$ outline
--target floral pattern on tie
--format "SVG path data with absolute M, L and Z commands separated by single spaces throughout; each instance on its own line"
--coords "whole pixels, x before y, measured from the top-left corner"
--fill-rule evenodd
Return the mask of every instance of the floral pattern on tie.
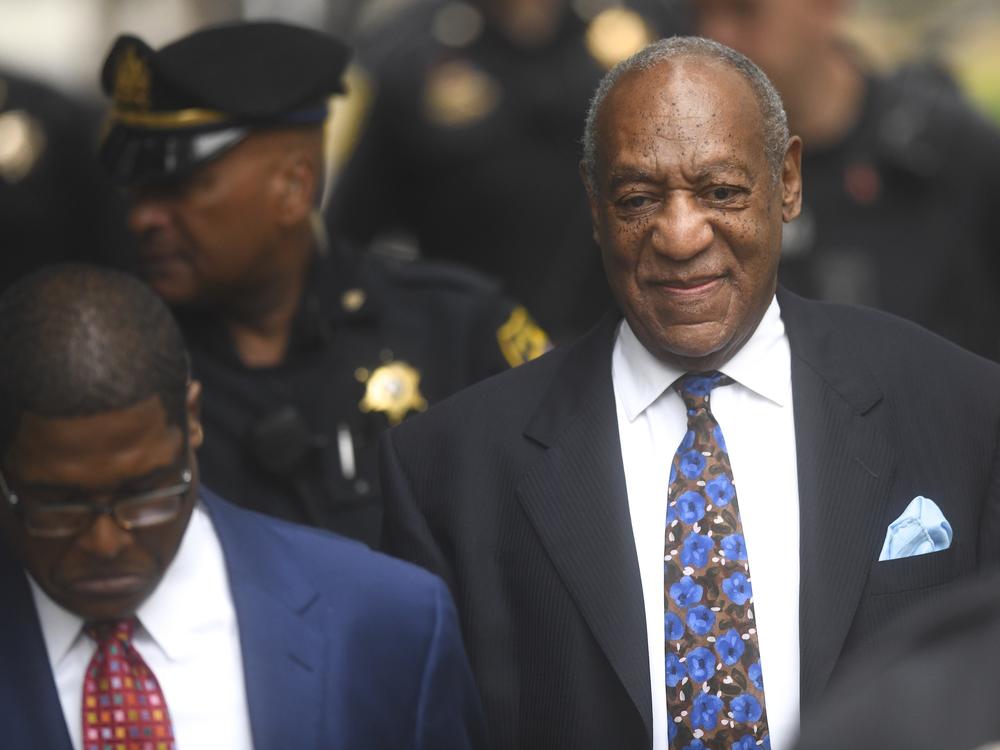
M 688 429 L 676 452 L 671 467 L 664 549 L 665 653 L 669 742 L 673 750 L 746 750 L 771 747 L 769 742 L 757 635 L 754 618 L 749 561 L 739 513 L 736 488 L 723 434 L 710 409 L 710 394 L 715 387 L 729 385 L 734 381 L 718 372 L 688 374 L 673 384 L 687 407 Z

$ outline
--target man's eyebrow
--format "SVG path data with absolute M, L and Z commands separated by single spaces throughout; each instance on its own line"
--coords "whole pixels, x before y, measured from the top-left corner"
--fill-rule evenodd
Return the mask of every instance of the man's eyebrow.
M 183 461 L 183 454 L 178 460 L 168 465 L 159 466 L 141 475 L 127 478 L 113 488 L 101 488 L 93 490 L 83 490 L 78 486 L 47 482 L 17 481 L 18 488 L 23 491 L 28 490 L 35 492 L 74 495 L 82 495 L 102 493 L 115 494 L 123 491 L 127 491 L 130 487 L 154 480 L 168 477 L 178 470 Z
M 699 180 L 711 179 L 726 174 L 738 173 L 741 176 L 748 179 L 752 179 L 752 172 L 742 163 L 734 161 L 725 161 L 707 165 L 699 171 L 696 177 Z
M 694 176 L 695 182 L 703 182 L 735 173 L 746 180 L 753 180 L 752 171 L 743 162 L 726 160 L 702 166 Z M 610 173 L 608 183 L 609 189 L 613 191 L 625 184 L 634 183 L 654 183 L 658 181 L 656 175 L 645 169 L 634 167 L 622 167 L 613 169 Z
M 609 176 L 609 188 L 613 190 L 624 184 L 639 182 L 655 182 L 655 176 L 649 171 L 637 168 L 617 168 L 612 170 Z

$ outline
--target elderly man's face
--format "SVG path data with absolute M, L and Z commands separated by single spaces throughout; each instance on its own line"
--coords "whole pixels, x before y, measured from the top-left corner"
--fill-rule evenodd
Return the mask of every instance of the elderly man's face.
M 775 289 L 782 223 L 798 214 L 800 189 L 800 141 L 793 137 L 785 156 L 782 178 L 775 181 L 765 156 L 761 114 L 750 88 L 739 74 L 715 62 L 689 57 L 623 76 L 604 102 L 597 121 L 598 157 L 595 192 L 590 196 L 594 228 L 613 293 L 637 337 L 655 356 L 690 370 L 714 369 L 730 358 L 751 335 L 769 304 Z
M 194 462 L 190 451 L 201 442 L 201 429 L 197 421 L 197 386 L 189 396 L 189 445 L 185 447 L 182 427 L 168 422 L 162 402 L 156 395 L 130 407 L 86 417 L 49 418 L 27 413 L 21 416 L 17 434 L 3 461 L 4 476 L 26 514 L 29 504 L 37 524 L 52 524 L 53 508 L 73 503 L 101 507 L 162 488 L 183 487 L 182 472 Z M 59 605 L 91 622 L 129 617 L 156 587 L 176 553 L 193 509 L 195 491 L 193 483 L 188 491 L 176 495 L 175 512 L 158 524 L 126 531 L 110 515 L 100 515 L 73 535 L 49 539 L 28 532 L 25 517 L 16 513 L 0 498 L 0 533 L 42 589 Z

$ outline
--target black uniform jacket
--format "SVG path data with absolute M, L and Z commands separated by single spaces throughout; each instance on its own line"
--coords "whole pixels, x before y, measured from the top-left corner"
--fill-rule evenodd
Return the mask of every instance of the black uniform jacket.
M 343 251 L 316 259 L 294 326 L 288 354 L 278 367 L 250 368 L 241 363 L 223 326 L 209 312 L 181 312 L 182 327 L 191 352 L 194 376 L 202 382 L 205 441 L 198 456 L 203 483 L 222 494 L 239 499 L 243 506 L 278 517 L 327 528 L 376 545 L 381 516 L 376 463 L 378 433 L 461 388 L 542 352 L 547 342 L 524 311 L 504 298 L 495 284 L 474 273 L 442 264 L 394 261 L 372 255 L 355 256 Z
M 651 748 L 651 704 L 643 599 L 630 519 L 611 377 L 611 355 L 618 316 L 609 316 L 578 343 L 471 388 L 389 433 L 383 441 L 383 485 L 386 495 L 385 548 L 441 574 L 452 586 L 495 747 L 509 749 Z M 800 505 L 800 629 L 802 706 L 815 705 L 845 655 L 867 640 L 900 609 L 938 595 L 949 583 L 997 557 L 1000 508 L 998 433 L 1000 426 L 1000 368 L 906 322 L 876 311 L 805 300 L 782 290 L 778 298 L 790 343 Z M 953 526 L 954 540 L 945 552 L 878 563 L 887 527 L 918 494 L 934 499 Z

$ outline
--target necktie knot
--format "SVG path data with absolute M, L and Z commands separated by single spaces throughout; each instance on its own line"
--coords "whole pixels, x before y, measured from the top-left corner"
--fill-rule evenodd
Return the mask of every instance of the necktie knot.
M 709 371 L 705 372 L 688 373 L 674 382 L 673 387 L 682 398 L 688 410 L 708 409 L 708 401 L 711 391 L 716 387 L 729 385 L 734 382 L 731 378 L 718 371 Z
M 115 640 L 130 644 L 133 636 L 135 622 L 135 618 L 121 619 L 123 620 L 92 622 L 86 623 L 84 627 L 84 633 L 99 645 Z

